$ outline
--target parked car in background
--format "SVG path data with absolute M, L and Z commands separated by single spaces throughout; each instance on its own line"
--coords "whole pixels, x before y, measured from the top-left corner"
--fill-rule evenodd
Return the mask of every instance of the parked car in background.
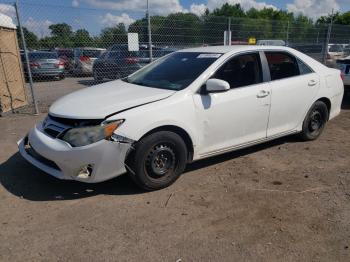
M 96 81 L 100 81 L 104 79 L 118 79 L 129 75 L 133 73 L 144 66 L 150 63 L 149 53 L 149 49 L 141 45 L 139 51 L 128 51 L 128 45 L 114 45 L 105 52 L 100 58 L 96 60 L 93 66 L 93 76 Z M 175 49 L 168 48 L 152 47 L 153 55 L 153 60 L 156 60 L 163 56 L 171 53 L 175 51 Z
M 328 46 L 328 50 L 326 60 L 326 65 L 329 67 L 336 68 L 337 66 L 337 60 L 343 58 L 344 56 L 344 46 L 341 44 L 329 44 Z
M 337 64 L 339 68 L 341 70 L 342 80 L 343 78 L 344 85 L 350 87 L 350 56 L 343 59 L 341 59 L 337 60 Z
M 74 50 L 70 48 L 56 48 L 55 51 L 60 59 L 63 61 L 65 68 L 66 73 L 71 73 L 73 72 L 74 64 Z
M 18 144 L 21 155 L 35 166 L 57 178 L 92 183 L 108 180 L 127 172 L 138 185 L 147 190 L 157 190 L 168 186 L 175 182 L 185 169 L 187 163 L 247 147 L 296 133 L 304 140 L 315 140 L 321 135 L 328 121 L 335 117 L 340 113 L 344 90 L 339 70 L 329 68 L 302 53 L 287 47 L 255 46 L 218 46 L 187 49 L 176 52 L 155 61 L 126 78 L 83 89 L 59 99 L 50 107 L 48 115 L 44 121 L 36 125 Z
M 295 44 L 288 44 L 288 48 L 289 47 L 293 48 L 315 59 L 320 62 L 323 62 L 324 56 L 324 45 L 320 44 L 308 44 L 299 43 Z
M 65 79 L 65 73 L 64 62 L 58 58 L 58 56 L 56 52 L 33 51 L 28 53 L 28 55 L 32 77 L 38 79 L 56 78 L 61 79 Z M 28 72 L 27 67 L 25 64 L 25 57 L 22 53 L 21 56 L 25 77 L 28 78 Z
M 86 47 L 82 48 L 75 48 L 74 51 L 74 59 L 73 74 L 76 75 L 92 75 L 93 73 L 93 65 L 94 61 L 98 59 L 106 50 L 106 49 L 101 48 Z
M 98 58 L 93 65 L 93 76 L 96 81 L 100 81 L 104 79 L 118 79 L 126 76 L 136 71 L 142 67 L 137 56 L 137 52 L 121 51 L 107 51 Z
M 152 47 L 152 59 L 153 61 L 158 59 L 166 55 L 174 52 L 178 50 L 178 49 L 166 47 Z M 150 51 L 147 45 L 143 45 L 145 46 L 140 46 L 140 50 L 139 50 L 137 55 L 140 63 L 141 64 L 144 66 L 150 63 Z

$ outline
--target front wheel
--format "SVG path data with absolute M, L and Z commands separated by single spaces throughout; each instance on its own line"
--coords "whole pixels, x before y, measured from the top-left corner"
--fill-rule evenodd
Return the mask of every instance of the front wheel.
M 325 103 L 321 101 L 316 101 L 313 105 L 309 111 L 303 123 L 303 127 L 302 131 L 300 135 L 303 140 L 308 141 L 317 139 L 322 133 L 327 122 L 329 117 L 329 114 L 328 109 Z
M 187 148 L 182 138 L 174 132 L 165 131 L 161 131 L 152 134 L 144 138 L 137 143 L 135 147 L 135 153 L 131 161 L 131 169 L 130 175 L 135 182 L 141 187 L 146 190 L 156 190 L 164 188 L 175 182 L 184 170 L 187 162 Z

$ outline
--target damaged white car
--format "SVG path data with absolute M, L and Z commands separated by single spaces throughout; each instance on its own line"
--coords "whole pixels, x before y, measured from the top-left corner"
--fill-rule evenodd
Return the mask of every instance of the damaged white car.
M 20 154 L 38 168 L 57 178 L 93 183 L 107 180 L 127 172 L 138 185 L 147 190 L 154 190 L 166 187 L 173 183 L 185 169 L 187 163 L 201 159 L 261 143 L 280 137 L 299 133 L 304 140 L 313 140 L 320 136 L 328 120 L 332 119 L 340 113 L 344 89 L 339 70 L 328 68 L 302 53 L 286 47 L 250 46 L 227 46 L 195 48 L 179 51 L 161 58 L 126 78 L 94 86 L 68 95 L 55 102 L 51 107 L 45 120 L 34 127 L 25 138 L 18 142 Z

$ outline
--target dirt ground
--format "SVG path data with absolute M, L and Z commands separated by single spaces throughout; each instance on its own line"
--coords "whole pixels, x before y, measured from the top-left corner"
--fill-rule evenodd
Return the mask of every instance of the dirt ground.
M 104 183 L 93 185 L 57 180 L 35 168 L 21 158 L 17 151 L 16 141 L 45 115 L 33 116 L 26 114 L 7 115 L 0 120 L 0 261 L 207 261 L 350 261 L 350 94 L 346 94 L 341 115 L 329 123 L 321 138 L 313 142 L 300 142 L 296 137 L 289 137 L 262 145 L 191 164 L 185 173 L 172 187 L 155 192 L 145 193 L 136 188 L 126 175 Z M 60 82 L 45 82 L 36 84 L 41 109 L 45 109 L 54 100 L 63 94 L 91 84 L 91 80 L 67 79 Z

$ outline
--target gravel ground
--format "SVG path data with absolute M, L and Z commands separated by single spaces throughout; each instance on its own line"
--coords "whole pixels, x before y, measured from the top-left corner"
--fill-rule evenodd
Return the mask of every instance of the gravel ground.
M 126 175 L 104 183 L 93 185 L 57 180 L 34 168 L 20 157 L 15 142 L 45 115 L 33 116 L 26 114 L 8 115 L 0 119 L 0 239 L 0 261 L 175 261 L 264 261 L 350 261 L 350 105 L 350 94 L 345 97 L 342 114 L 329 123 L 321 138 L 313 142 L 300 142 L 296 137 L 289 137 L 262 145 L 191 164 L 183 176 L 171 187 L 155 192 L 145 193 L 136 188 Z M 42 112 L 47 111 L 47 106 L 64 94 L 91 84 L 92 80 L 73 78 L 58 82 L 47 82 L 35 83 Z

